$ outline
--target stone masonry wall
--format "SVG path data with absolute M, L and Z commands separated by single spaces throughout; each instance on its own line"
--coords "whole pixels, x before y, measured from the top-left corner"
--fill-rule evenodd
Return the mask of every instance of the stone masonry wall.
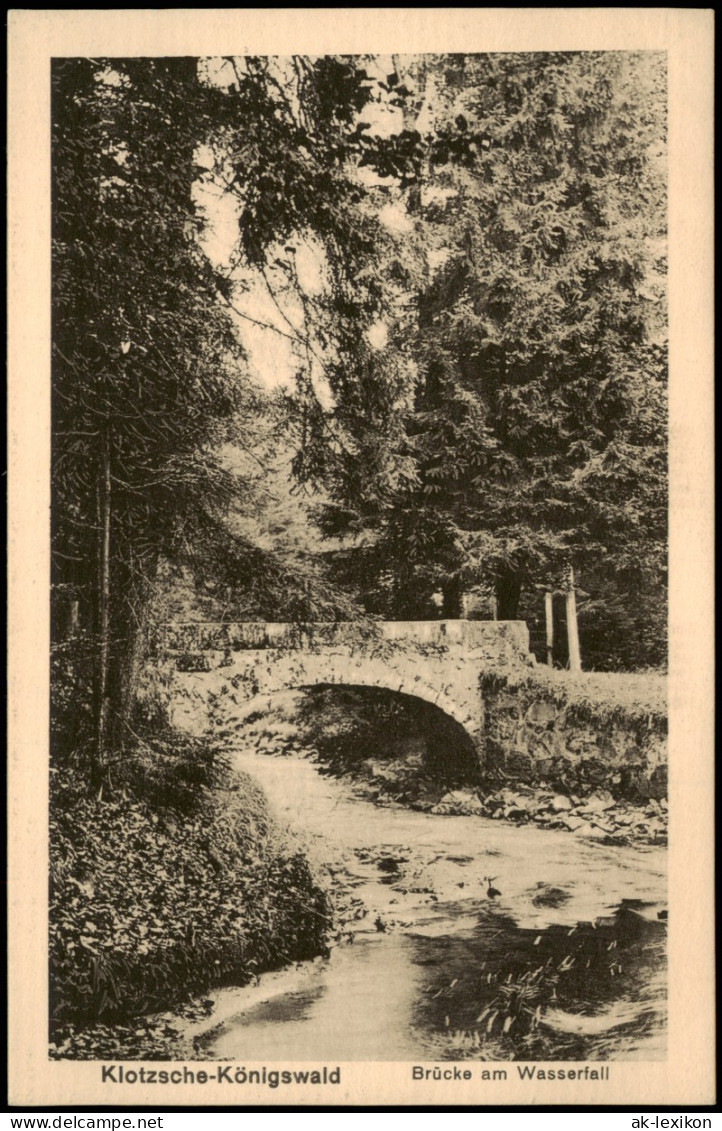
M 592 789 L 607 788 L 615 798 L 639 802 L 667 797 L 667 719 L 663 682 L 656 677 L 586 675 L 575 677 L 539 667 L 520 678 L 514 673 L 483 673 L 479 680 L 484 707 L 484 777 L 489 784 L 545 786 L 566 794 L 586 794 Z
M 174 722 L 182 728 L 209 718 L 208 704 L 222 693 L 226 715 L 240 717 L 254 701 L 289 689 L 325 684 L 384 688 L 431 702 L 464 727 L 474 743 L 487 786 L 505 785 L 541 787 L 583 796 L 596 789 L 608 789 L 615 798 L 639 802 L 666 796 L 667 772 L 665 683 L 660 677 L 558 673 L 536 664 L 528 651 L 528 633 L 524 622 L 437 621 L 359 624 L 176 624 L 163 626 L 158 639 L 158 653 L 173 661 L 175 688 Z
M 281 624 L 196 624 L 163 626 L 158 645 L 159 652 L 174 660 L 178 691 L 174 722 L 183 727 L 191 699 L 214 694 L 221 671 L 229 711 L 240 712 L 253 700 L 291 689 L 322 684 L 378 687 L 427 700 L 449 715 L 469 733 L 482 761 L 483 755 L 481 732 L 483 712 L 478 681 L 479 670 L 488 668 L 525 671 L 534 662 L 528 651 L 528 633 L 524 622 L 482 622 L 442 621 L 438 622 L 381 622 L 368 625 L 342 624 L 285 625 Z

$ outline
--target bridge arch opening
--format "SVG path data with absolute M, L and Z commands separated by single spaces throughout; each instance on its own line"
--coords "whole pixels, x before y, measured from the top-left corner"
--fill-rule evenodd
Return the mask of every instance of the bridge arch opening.
M 247 724 L 258 737 L 259 749 L 263 749 L 265 736 L 272 738 L 274 731 L 282 736 L 278 751 L 266 740 L 265 745 L 279 754 L 284 749 L 312 753 L 327 772 L 392 780 L 395 774 L 401 786 L 415 777 L 446 790 L 476 784 L 480 777 L 480 754 L 474 738 L 458 720 L 426 698 L 374 685 L 343 683 L 315 682 L 258 695 L 238 707 L 238 720 Z

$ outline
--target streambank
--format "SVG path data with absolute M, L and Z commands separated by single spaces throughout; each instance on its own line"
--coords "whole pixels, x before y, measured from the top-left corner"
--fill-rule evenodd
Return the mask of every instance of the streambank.
M 498 770 L 488 777 L 479 778 L 453 764 L 447 769 L 444 763 L 429 764 L 425 735 L 412 735 L 403 749 L 380 730 L 369 728 L 369 733 L 353 733 L 348 741 L 339 741 L 338 732 L 331 725 L 324 730 L 325 714 L 313 717 L 313 728 L 308 727 L 306 707 L 302 706 L 299 714 L 294 698 L 247 724 L 236 724 L 224 717 L 215 734 L 225 742 L 249 745 L 264 755 L 277 757 L 306 756 L 325 774 L 350 780 L 355 795 L 382 808 L 404 806 L 414 810 L 442 815 L 481 816 L 518 825 L 532 824 L 608 844 L 666 845 L 668 812 L 666 797 L 631 799 L 590 783 L 576 783 L 576 790 L 563 780 L 551 785 L 504 782 Z
M 325 775 L 307 757 L 269 757 L 239 744 L 232 757 L 236 771 L 258 782 L 270 804 L 276 826 L 294 829 L 313 874 L 321 877 L 335 919 L 321 955 L 219 986 L 184 1008 L 145 1015 L 128 1024 L 85 1029 L 86 1044 L 75 1056 L 117 1059 L 292 1062 L 330 1060 L 520 1060 L 659 1059 L 665 1055 L 666 854 L 661 847 L 604 845 L 557 830 L 479 817 L 417 811 L 396 803 L 383 807 L 359 797 L 352 780 Z
M 270 814 L 262 788 L 238 768 L 220 766 L 216 779 L 205 784 L 197 780 L 184 804 L 158 778 L 158 761 L 151 761 L 145 771 L 102 795 L 89 794 L 84 778 L 68 766 L 54 769 L 51 807 L 50 1000 L 50 1056 L 54 1058 L 163 1058 L 180 1054 L 184 1039 L 175 1021 L 203 1017 L 209 1010 L 208 987 L 251 983 L 260 973 L 325 952 L 330 916 L 329 901 L 298 844 Z M 164 768 L 183 773 L 178 762 Z

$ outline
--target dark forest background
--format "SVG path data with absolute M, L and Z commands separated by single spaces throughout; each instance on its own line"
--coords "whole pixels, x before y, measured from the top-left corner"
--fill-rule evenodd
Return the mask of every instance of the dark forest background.
M 53 414 L 52 617 L 56 728 L 94 749 L 96 768 L 128 739 L 145 633 L 153 619 L 411 619 L 468 615 L 526 619 L 542 659 L 544 591 L 556 592 L 557 664 L 565 664 L 563 594 L 575 570 L 583 665 L 598 670 L 661 668 L 666 662 L 666 73 L 663 55 L 595 52 L 407 57 L 83 59 L 56 60 L 53 67 Z M 285 373 L 260 372 L 244 333 L 251 327 L 285 343 L 291 361 Z M 235 236 L 225 257 L 210 252 L 213 226 L 230 201 Z M 243 296 L 261 287 L 276 315 L 255 318 Z M 309 247 L 320 264 L 314 286 L 300 268 Z

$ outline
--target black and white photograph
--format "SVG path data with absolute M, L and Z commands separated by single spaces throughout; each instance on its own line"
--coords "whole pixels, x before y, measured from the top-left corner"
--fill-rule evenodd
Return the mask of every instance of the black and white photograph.
M 670 1042 L 668 937 L 677 914 L 669 889 L 670 753 L 670 549 L 669 54 L 658 48 L 470 50 L 237 53 L 229 52 L 58 53 L 49 59 L 48 152 L 35 155 L 49 166 L 48 616 L 47 747 L 45 1056 L 49 1065 L 91 1064 L 111 1103 L 136 1102 L 127 1085 L 172 1084 L 203 1074 L 223 1103 L 280 1103 L 292 1087 L 311 1103 L 338 1103 L 347 1066 L 395 1065 L 407 1096 L 445 1080 L 472 1081 L 456 1104 L 569 1082 L 571 1104 L 589 1084 L 611 1104 L 616 1067 L 667 1064 Z

